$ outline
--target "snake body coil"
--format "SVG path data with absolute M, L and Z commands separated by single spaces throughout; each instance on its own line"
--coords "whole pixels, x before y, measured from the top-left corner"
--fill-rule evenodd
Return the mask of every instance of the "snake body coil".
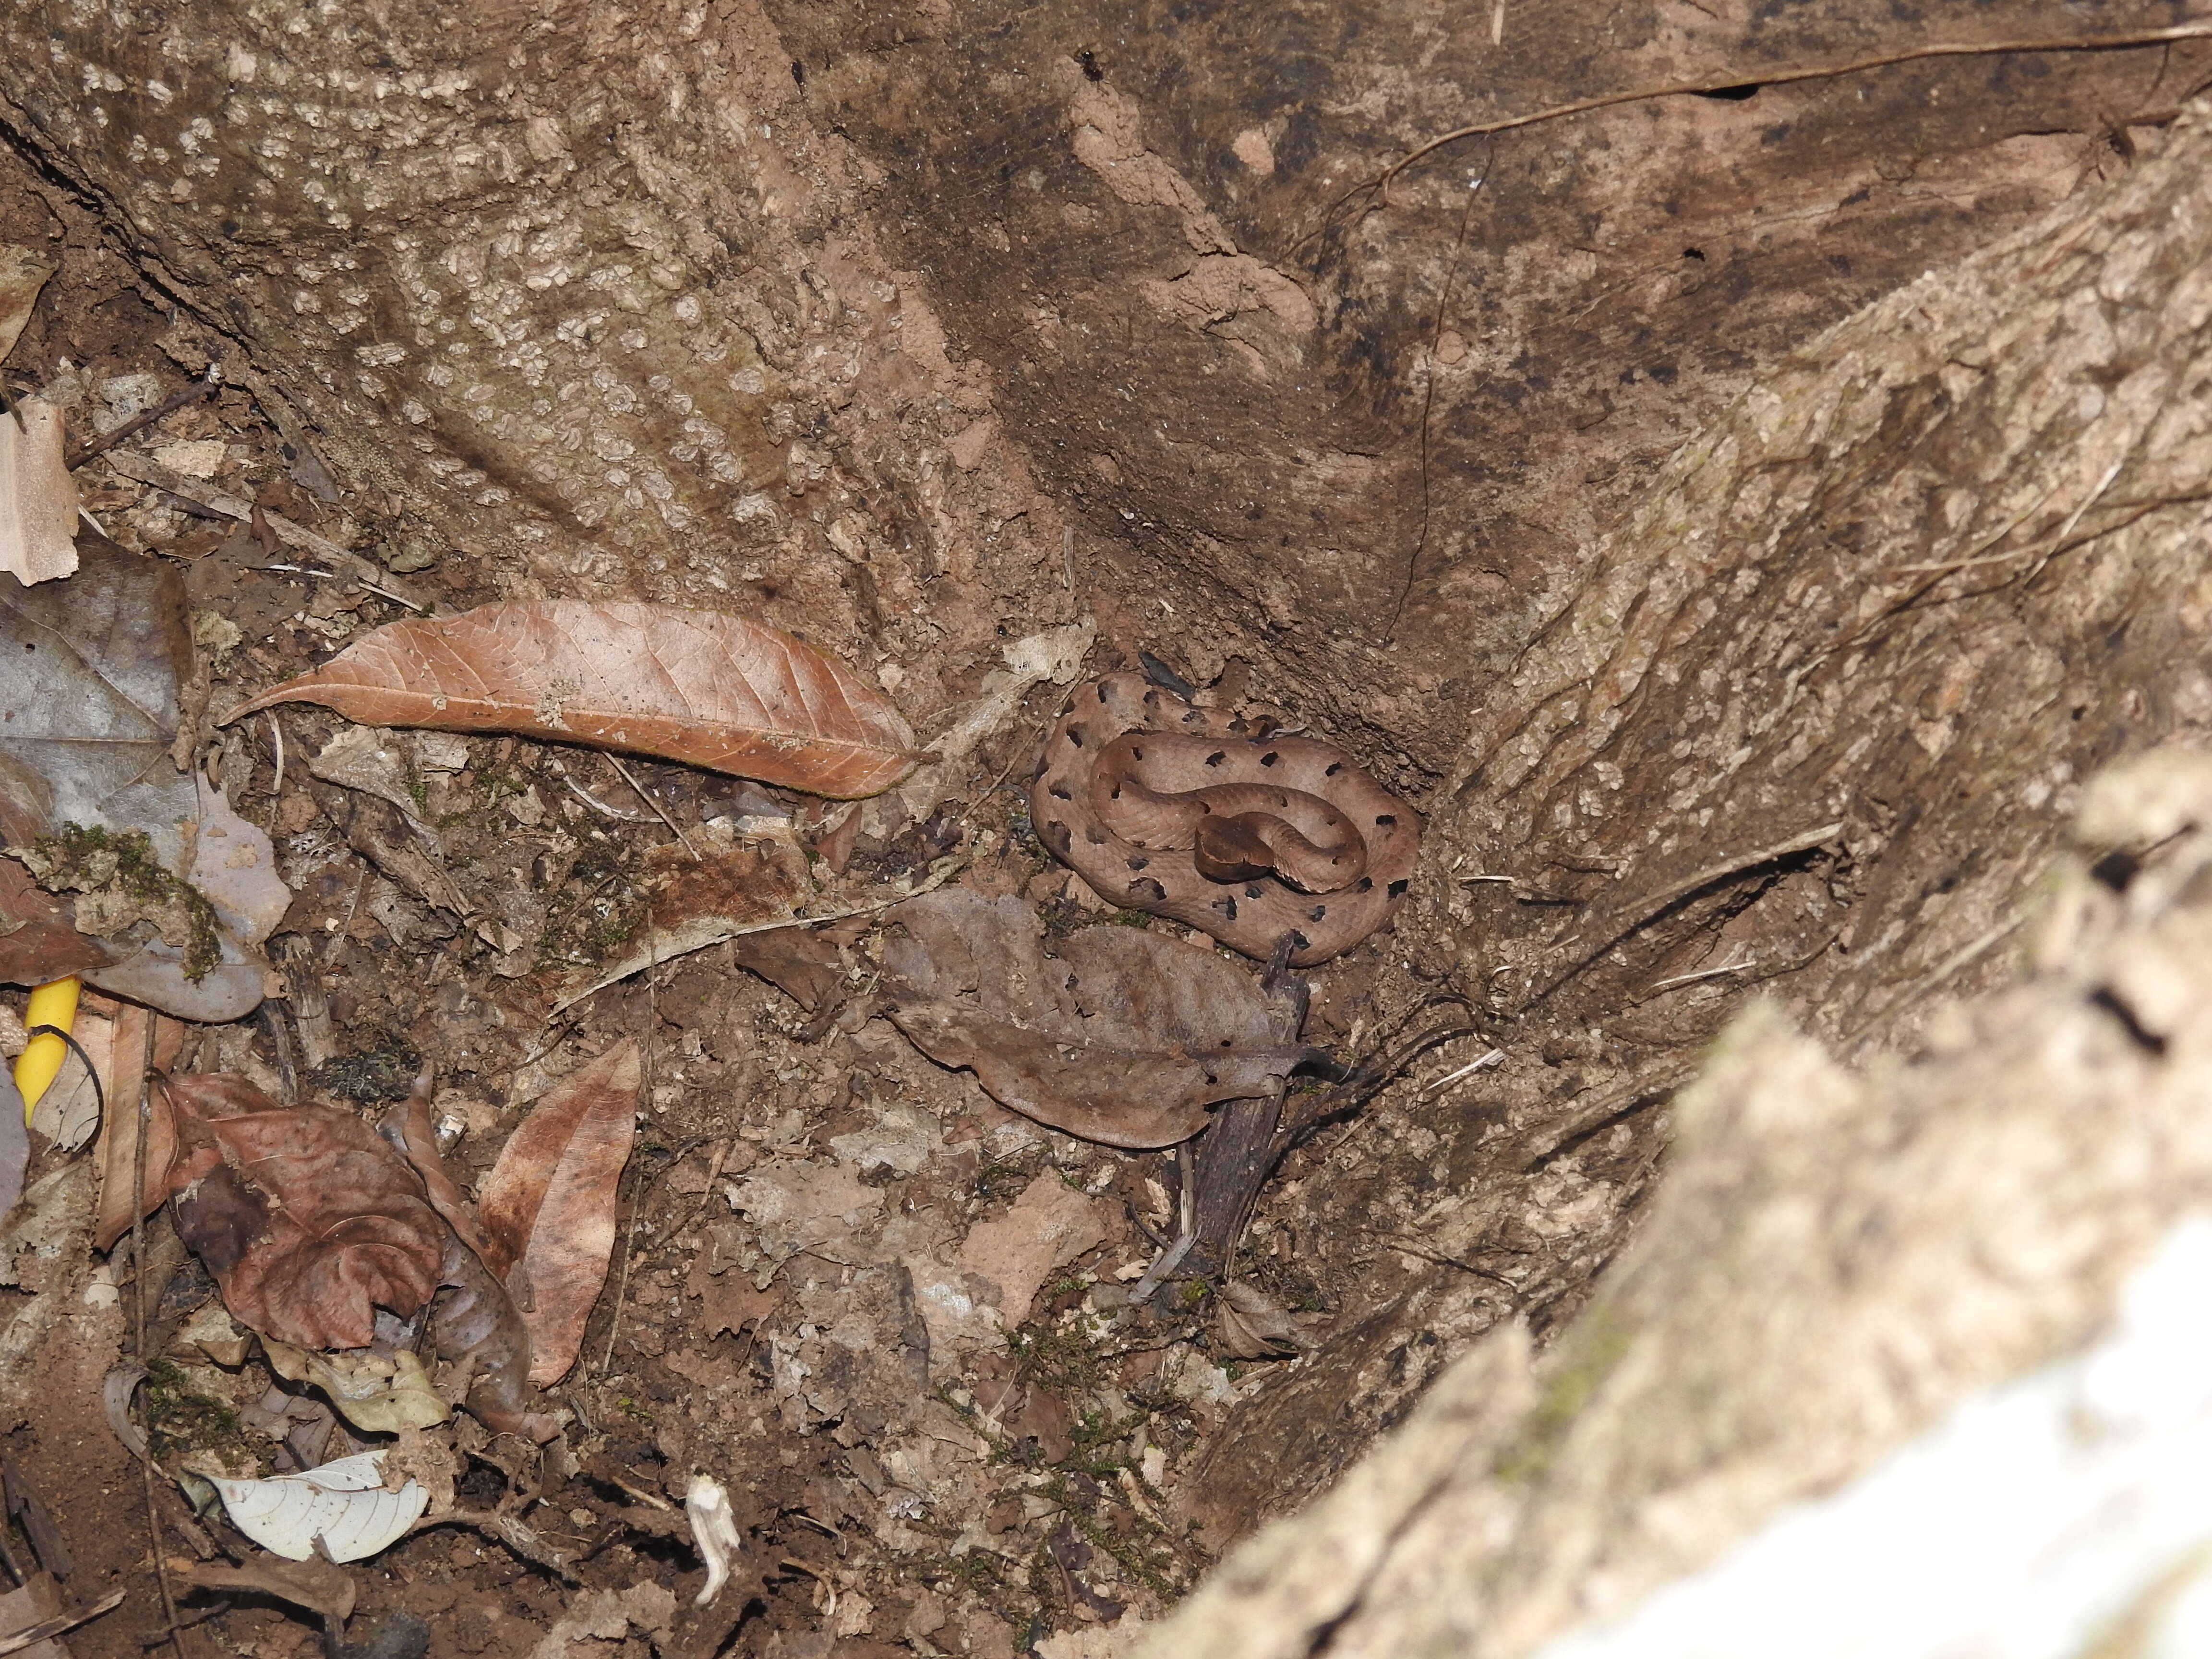
M 1303 937 L 1291 962 L 1306 967 L 1338 955 L 1384 925 L 1402 899 L 1418 854 L 1419 819 L 1336 745 L 1303 738 L 1256 738 L 1222 714 L 1195 708 L 1134 674 L 1117 673 L 1079 688 L 1050 736 L 1031 796 L 1032 821 L 1045 844 L 1107 900 L 1186 923 L 1249 955 L 1266 960 L 1285 933 Z

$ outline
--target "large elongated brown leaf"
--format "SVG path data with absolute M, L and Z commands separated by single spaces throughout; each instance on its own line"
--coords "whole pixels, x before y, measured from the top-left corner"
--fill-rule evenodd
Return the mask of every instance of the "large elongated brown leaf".
M 478 1213 L 491 1274 L 505 1281 L 522 1310 L 531 1339 L 530 1382 L 544 1384 L 556 1381 L 573 1364 L 605 1279 L 617 1233 L 617 1186 L 632 1144 L 641 1074 L 641 1048 L 634 1040 L 623 1040 L 549 1091 L 509 1138 L 478 1194 Z
M 363 724 L 515 732 L 661 757 L 835 798 L 863 798 L 889 788 L 918 763 L 912 731 L 890 702 L 848 669 L 793 635 L 740 617 L 648 604 L 554 600 L 491 604 L 453 618 L 412 618 L 374 630 L 317 670 L 264 692 L 225 716 L 225 721 L 279 702 L 302 700 L 321 702 Z

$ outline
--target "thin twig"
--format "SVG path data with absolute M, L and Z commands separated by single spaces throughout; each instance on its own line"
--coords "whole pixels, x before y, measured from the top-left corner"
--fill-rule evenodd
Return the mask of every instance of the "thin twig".
M 1456 280 L 1474 202 L 1486 179 L 1495 149 L 1485 161 L 1481 173 L 1470 180 L 1451 254 L 1446 264 L 1445 279 L 1439 292 L 1427 362 L 1419 434 L 1420 502 L 1419 530 L 1384 637 L 1385 646 L 1394 642 L 1429 541 L 1431 522 L 1431 421 L 1440 365 L 1438 356 L 1445 318 Z
M 1712 94 L 1751 86 L 1761 88 L 1839 77 L 1916 61 L 1951 57 L 2102 51 L 2212 37 L 2212 20 L 2093 37 L 2042 37 L 1981 43 L 1944 42 L 1824 64 L 1769 70 L 1739 70 L 1722 76 L 1655 84 L 1602 94 L 1548 106 L 1527 113 L 1466 125 L 1422 142 L 1385 168 L 1380 175 L 1349 191 L 1332 206 L 1332 211 L 1362 191 L 1382 190 L 1398 174 L 1440 149 L 1468 138 L 1494 135 L 1603 108 L 1674 96 Z
M 149 426 L 221 388 L 220 366 L 210 363 L 204 377 L 184 390 L 89 442 L 64 462 L 68 470 L 74 471 Z
M 610 754 L 605 757 L 618 775 L 671 831 L 695 860 L 703 862 L 703 857 L 653 797 L 647 793 L 617 757 Z
M 271 793 L 272 799 L 281 797 L 286 771 L 286 754 L 281 726 L 272 710 L 264 710 L 272 739 L 275 759 L 275 773 Z
M 131 1249 L 133 1287 L 134 1358 L 141 1366 L 148 1363 L 148 1326 L 144 1231 L 144 1202 L 158 1020 L 149 1013 L 138 1079 L 137 1133 L 133 1158 Z M 149 1429 L 149 1455 L 141 1460 L 142 1492 L 150 1547 L 165 1624 L 171 1628 L 171 1644 L 179 1659 L 186 1659 L 180 1632 L 177 1631 L 176 1605 L 167 1569 L 157 1507 Z
M 0 1659 L 59 1636 L 111 1611 L 125 1599 L 125 1592 L 117 1589 L 96 1602 L 71 1612 L 66 1612 L 0 1638 Z

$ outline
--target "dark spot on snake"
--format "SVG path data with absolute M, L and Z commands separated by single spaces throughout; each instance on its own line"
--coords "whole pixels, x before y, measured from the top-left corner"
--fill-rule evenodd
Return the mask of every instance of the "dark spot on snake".
M 1193 723 L 1200 720 L 1202 717 L 1200 710 L 1193 708 L 1186 711 L 1182 717 L 1183 723 Z
M 1225 751 L 1217 750 L 1207 757 L 1204 763 L 1209 767 L 1218 766 L 1225 759 Z
M 1326 915 L 1327 908 L 1325 904 L 1315 906 L 1309 913 L 1309 919 L 1317 921 L 1323 920 Z
M 1272 767 L 1276 763 L 1279 757 L 1278 751 L 1271 750 L 1260 757 L 1260 763 L 1264 766 Z
M 1048 786 L 1048 793 L 1054 798 L 1065 800 L 1073 800 L 1073 793 L 1064 782 L 1055 781 Z
M 1210 815 L 1212 810 L 1209 804 L 1201 800 L 1199 804 L 1201 813 Z
M 1399 879 L 1390 883 L 1387 890 L 1389 896 L 1394 899 L 1403 896 L 1408 888 L 1409 883 L 1407 879 Z
M 1227 897 L 1214 902 L 1211 907 L 1223 913 L 1226 919 L 1232 922 L 1236 921 L 1237 913 L 1236 900 L 1232 897 Z
M 1117 800 L 1121 798 L 1122 791 L 1118 784 L 1112 788 L 1109 798 Z
M 1067 735 L 1071 743 L 1079 747 L 1083 746 L 1085 740 L 1083 733 L 1079 727 L 1072 726 L 1067 728 Z
M 1130 751 L 1133 761 L 1140 762 L 1144 759 L 1143 750 L 1133 744 Z
M 1086 827 L 1085 834 L 1087 842 L 1091 845 L 1101 846 L 1106 844 L 1107 838 L 1104 833 L 1096 827 Z
M 1042 839 L 1058 855 L 1066 856 L 1072 843 L 1072 836 L 1068 826 L 1058 821 L 1047 822 L 1042 831 Z
M 1357 890 L 1364 892 L 1372 890 L 1374 884 L 1371 877 L 1363 876 L 1357 884 Z
M 1215 1085 L 1219 1081 L 1217 1076 L 1210 1073 L 1206 1075 L 1206 1080 L 1208 1085 Z
M 1133 872 L 1140 871 L 1149 866 L 1150 860 L 1146 856 L 1132 857 L 1126 861 L 1128 868 Z
M 1297 942 L 1293 947 L 1294 953 L 1306 950 L 1310 948 L 1311 943 L 1301 931 L 1292 930 L 1291 937 Z
M 1096 690 L 1097 699 L 1102 704 L 1109 702 L 1109 693 L 1105 684 L 1103 680 L 1097 684 Z
M 1324 775 L 1332 777 L 1337 775 L 1344 767 L 1344 762 L 1333 762 L 1325 769 Z
M 1131 884 L 1128 890 L 1132 897 L 1138 896 L 1140 890 L 1150 889 L 1150 900 L 1154 902 L 1164 902 L 1167 896 L 1164 885 L 1156 879 L 1147 878 Z
M 1397 821 L 1394 814 L 1384 814 L 1376 816 L 1375 822 L 1378 826 L 1386 826 L 1394 825 Z
M 1249 884 L 1245 890 L 1244 896 L 1249 899 L 1259 899 L 1261 896 L 1261 890 L 1259 887 Z
M 1234 1045 L 1231 1038 L 1223 1038 L 1219 1046 L 1225 1048 L 1231 1048 Z

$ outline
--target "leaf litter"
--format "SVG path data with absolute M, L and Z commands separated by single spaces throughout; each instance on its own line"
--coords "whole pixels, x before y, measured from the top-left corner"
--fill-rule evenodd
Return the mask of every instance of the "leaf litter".
M 0 575 L 0 821 L 18 871 L 30 864 L 48 890 L 69 890 L 85 927 L 50 960 L 13 958 L 9 969 L 31 983 L 77 969 L 90 984 L 185 1018 L 219 1024 L 252 1012 L 267 990 L 268 965 L 259 949 L 290 903 L 267 834 L 233 811 L 221 787 L 175 759 L 184 719 L 181 689 L 192 672 L 181 583 L 173 571 L 86 532 L 81 568 L 66 581 L 31 588 Z
M 568 1369 L 605 1284 L 617 1232 L 615 1199 L 638 1119 L 643 1056 L 623 1042 L 541 1097 L 471 1202 L 438 1162 L 428 1078 L 384 1119 L 381 1133 L 303 1134 L 298 1175 L 326 1189 L 377 1194 L 315 1250 L 267 1225 L 265 1170 L 202 1122 L 165 1151 L 163 1112 L 154 1115 L 149 1189 L 178 1188 L 179 1218 L 210 1263 L 257 1329 L 284 1310 L 365 1304 L 373 1338 L 354 1347 L 296 1346 L 263 1328 L 262 1358 L 281 1375 L 318 1389 L 364 1433 L 436 1425 L 456 1393 L 487 1426 L 544 1439 L 556 1430 L 527 1389 Z M 795 836 L 750 834 L 730 819 L 677 830 L 678 842 L 653 850 L 641 949 L 623 972 L 734 935 L 744 959 L 821 1009 L 858 992 L 845 1030 L 878 1008 L 939 1065 L 972 1068 L 991 1095 L 1050 1128 L 1129 1150 L 1171 1146 L 1207 1127 L 1224 1102 L 1279 1095 L 1290 1073 L 1320 1052 L 1284 1038 L 1279 1017 L 1246 971 L 1205 949 L 1121 926 L 1049 938 L 1028 903 L 960 887 L 843 907 L 817 886 Z M 1120 1234 L 1111 1207 L 1050 1170 L 1029 1175 L 1010 1209 L 964 1228 L 904 1217 L 882 1185 L 933 1170 L 947 1156 L 933 1114 L 909 1149 L 897 1109 L 880 1107 L 875 1129 L 831 1137 L 834 1158 L 784 1153 L 732 1177 L 727 1190 L 750 1291 L 730 1319 L 810 1434 L 859 1415 L 853 1478 L 896 1506 L 938 1488 L 945 1448 L 975 1437 L 924 1386 L 940 1364 L 950 1375 L 1041 1318 L 1048 1335 L 1016 1342 L 1024 1376 L 1065 1322 L 1066 1274 Z M 447 850 L 406 748 L 376 726 L 346 729 L 309 763 L 312 775 L 374 799 L 395 834 L 440 869 Z M 1091 1457 L 1077 1376 L 1048 1368 L 1026 1386 L 1015 1428 L 1053 1462 Z M 1257 1358 L 1295 1352 L 1302 1331 L 1271 1297 L 1217 1297 L 1216 1351 Z M 1017 663 L 1013 695 L 994 697 L 993 728 L 1030 684 L 1073 675 L 1086 630 L 1051 663 Z M 336 1140 L 384 1163 L 375 1180 L 331 1181 L 305 1174 Z M 435 1379 L 395 1339 L 394 1319 L 408 1304 L 424 1352 L 447 1362 Z M 867 1630 L 867 1598 L 825 1589 L 853 1632 Z M 1224 1399 L 1222 1373 L 1199 1362 L 1189 1398 Z M 779 1308 L 805 1310 L 811 1335 L 769 1329 Z M 841 909 L 854 920 L 830 935 L 791 929 Z M 889 1386 L 904 1392 L 880 1431 L 866 1428 Z M 1138 1442 L 1118 1466 L 1125 1476 L 1158 1460 Z M 723 1554 L 741 1553 L 744 1526 L 730 1518 Z M 929 879 L 953 875 L 965 859 L 939 859 Z M 237 1271 L 258 1249 L 282 1260 Z M 252 1109 L 307 1114 L 264 1097 Z M 1129 1409 L 1108 1395 L 1106 1422 Z M 209 1352 L 235 1353 L 219 1331 Z

